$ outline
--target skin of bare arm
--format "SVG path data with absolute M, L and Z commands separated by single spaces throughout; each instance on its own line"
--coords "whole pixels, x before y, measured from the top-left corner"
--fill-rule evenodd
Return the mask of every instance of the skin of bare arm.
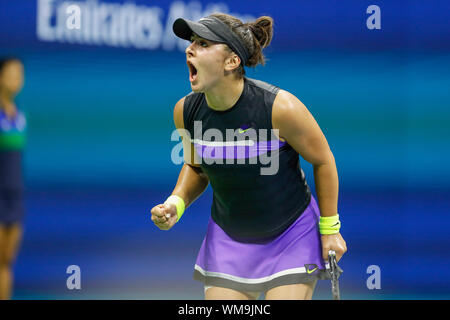
M 327 141 L 319 126 L 309 111 L 300 100 L 290 93 L 281 89 L 274 102 L 272 117 L 273 128 L 279 130 L 279 137 L 281 141 L 286 141 L 307 161 L 313 165 L 314 176 L 319 207 L 321 216 L 326 217 L 336 215 L 338 212 L 337 208 L 338 202 L 338 176 L 334 157 L 330 149 Z M 338 261 L 347 250 L 346 244 L 340 233 L 335 234 L 321 236 L 322 244 L 322 254 L 324 259 L 328 260 L 328 250 L 335 250 Z
M 174 121 L 176 128 L 180 131 L 180 135 L 183 143 L 184 159 L 185 162 L 181 170 L 175 187 L 172 194 L 180 197 L 184 200 L 186 210 L 205 190 L 209 183 L 209 179 L 206 174 L 204 174 L 200 167 L 196 152 L 192 143 L 186 135 L 184 130 L 183 112 L 184 98 L 183 98 L 176 103 L 174 110 Z M 175 204 L 159 204 L 151 209 L 151 219 L 160 230 L 168 230 L 174 226 L 177 221 L 177 214 Z

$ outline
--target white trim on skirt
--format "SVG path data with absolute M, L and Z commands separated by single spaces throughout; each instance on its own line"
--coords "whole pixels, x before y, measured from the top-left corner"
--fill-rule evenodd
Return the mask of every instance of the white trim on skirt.
M 246 284 L 257 284 L 267 282 L 279 277 L 286 275 L 293 274 L 306 274 L 307 272 L 305 267 L 294 268 L 281 271 L 276 273 L 269 276 L 258 278 L 245 278 L 223 273 L 207 271 L 202 268 L 196 264 L 194 268 L 196 270 L 206 277 L 216 277 L 225 279 Z M 329 264 L 327 261 L 324 268 L 329 269 Z

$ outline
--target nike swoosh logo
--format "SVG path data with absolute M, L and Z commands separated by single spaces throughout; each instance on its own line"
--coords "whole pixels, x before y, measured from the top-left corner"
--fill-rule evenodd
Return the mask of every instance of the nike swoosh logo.
M 240 128 L 238 129 L 238 133 L 243 133 L 250 129 L 251 128 L 248 128 L 244 130 Z
M 315 268 L 311 270 L 306 269 L 308 270 L 306 270 L 308 274 L 310 274 L 314 272 L 314 271 L 318 269 L 318 267 Z
M 339 222 L 337 222 L 337 223 L 331 226 L 332 227 L 339 225 Z

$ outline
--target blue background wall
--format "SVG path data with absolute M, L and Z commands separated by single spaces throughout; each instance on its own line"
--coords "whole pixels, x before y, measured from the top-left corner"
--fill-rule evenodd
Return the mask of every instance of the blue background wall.
M 173 129 L 172 111 L 176 101 L 190 91 L 184 53 L 175 46 L 164 47 L 170 12 L 177 5 L 186 8 L 187 16 L 210 9 L 212 2 L 136 1 L 127 3 L 159 8 L 162 32 L 160 44 L 151 49 L 127 48 L 41 40 L 37 33 L 38 7 L 47 4 L 55 10 L 64 1 L 0 1 L 0 54 L 15 54 L 24 59 L 27 83 L 16 101 L 28 113 L 29 141 L 25 156 L 27 192 L 27 211 L 24 240 L 15 267 L 15 298 L 89 298 L 202 299 L 202 286 L 191 278 L 196 255 L 206 229 L 212 195 L 210 187 L 200 199 L 190 207 L 179 224 L 168 232 L 159 231 L 149 220 L 149 209 L 166 199 L 174 186 L 181 166 L 171 163 L 171 151 L 176 143 L 169 140 Z M 352 299 L 448 298 L 450 285 L 449 259 L 450 240 L 446 232 L 450 223 L 450 170 L 448 165 L 450 132 L 450 32 L 445 1 L 321 1 L 272 1 L 230 1 L 216 4 L 232 13 L 255 16 L 270 15 L 276 20 L 273 44 L 266 51 L 268 65 L 248 71 L 248 75 L 275 84 L 299 97 L 318 121 L 335 155 L 340 181 L 339 209 L 343 223 L 342 233 L 348 244 L 348 252 L 340 263 L 345 272 L 341 279 L 342 298 Z M 66 288 L 66 267 L 79 264 L 82 274 L 82 290 L 72 292 Z M 366 8 L 374 3 L 381 8 L 381 30 L 368 30 Z M 368 290 L 366 270 L 372 264 L 381 268 L 381 290 Z M 330 298 L 329 282 L 319 283 L 314 298 Z M 309 184 L 314 188 L 312 166 L 301 159 Z M 92 1 L 88 3 L 125 5 L 123 1 Z M 58 22 L 54 16 L 48 23 L 54 28 Z

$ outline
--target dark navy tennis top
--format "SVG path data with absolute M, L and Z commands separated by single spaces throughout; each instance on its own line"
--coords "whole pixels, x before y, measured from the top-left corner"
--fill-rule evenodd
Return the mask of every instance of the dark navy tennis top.
M 280 234 L 290 226 L 302 213 L 310 202 L 311 192 L 300 166 L 299 155 L 289 144 L 278 139 L 272 130 L 272 107 L 279 88 L 261 81 L 244 78 L 244 89 L 239 99 L 233 107 L 225 111 L 216 111 L 208 107 L 204 93 L 192 93 L 185 97 L 183 113 L 185 129 L 189 132 L 197 154 L 201 160 L 201 169 L 209 177 L 213 193 L 211 212 L 212 219 L 230 236 L 241 240 L 266 238 Z
M 0 107 L 0 189 L 23 189 L 22 154 L 26 141 L 25 142 L 26 130 L 26 121 L 24 113 L 19 110 L 14 118 L 7 117 L 3 110 Z

